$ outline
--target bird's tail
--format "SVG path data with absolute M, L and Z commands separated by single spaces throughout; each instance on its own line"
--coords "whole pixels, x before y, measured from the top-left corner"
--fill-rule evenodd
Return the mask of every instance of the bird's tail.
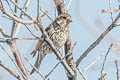
M 34 65 L 34 68 L 35 66 L 38 70 L 43 59 L 46 55 L 46 53 L 44 53 L 38 52 L 37 60 L 36 61 Z M 36 70 L 33 68 L 30 74 L 33 74 Z

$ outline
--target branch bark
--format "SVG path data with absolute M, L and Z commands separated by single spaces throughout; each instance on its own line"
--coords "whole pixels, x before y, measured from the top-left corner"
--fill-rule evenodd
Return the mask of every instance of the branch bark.
M 28 74 L 21 59 L 20 54 L 18 50 L 14 41 L 10 41 L 9 43 L 8 41 L 8 44 L 10 47 L 12 51 L 16 62 L 18 66 L 24 75 L 24 77 L 28 78 Z
M 118 62 L 119 61 L 115 60 L 116 70 L 117 80 L 119 80 L 119 73 Z
M 0 63 L 1 68 L 2 67 L 12 75 L 17 79 L 19 80 L 23 80 L 20 76 L 9 67 L 5 65 L 1 60 Z
M 16 37 L 21 27 L 21 23 L 15 23 L 17 24 L 13 25 L 11 34 L 11 37 Z M 26 1 L 23 8 L 22 9 L 23 11 L 27 11 L 27 7 L 28 7 L 30 2 L 32 1 L 30 0 L 26 0 Z M 23 19 L 24 18 L 24 14 L 21 10 L 20 19 Z M 15 12 L 17 9 L 16 8 L 18 7 L 15 6 Z M 16 22 L 14 20 L 13 24 Z
M 120 16 L 120 12 L 118 15 L 111 25 L 104 31 L 94 43 L 90 45 L 88 49 L 82 54 L 76 62 L 76 66 L 78 67 L 81 61 L 87 56 L 89 52 L 95 48 L 103 39 L 114 27 L 117 27 L 115 26 L 119 20 Z
M 19 68 L 24 75 L 22 76 L 26 79 L 27 78 L 29 80 L 28 74 L 25 68 L 23 63 L 22 62 L 19 51 L 18 50 L 14 40 L 10 41 L 7 41 L 7 42 L 11 49 L 15 58 L 17 64 Z M 16 18 L 15 16 L 11 16 L 5 9 L 3 5 L 1 5 L 1 8 L 0 6 L 1 11 L 11 18 L 13 18 L 13 20 L 16 19 L 17 20 L 18 19 L 18 21 L 21 19 Z M 1 2 L 0 0 L 0 4 L 2 4 L 2 0 Z M 13 34 L 15 35 L 14 32 Z M 15 4 L 15 6 L 16 6 L 16 5 Z

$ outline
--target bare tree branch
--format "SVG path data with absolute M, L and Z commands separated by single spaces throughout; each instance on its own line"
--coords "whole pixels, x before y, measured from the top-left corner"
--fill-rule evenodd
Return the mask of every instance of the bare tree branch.
M 9 67 L 7 67 L 1 60 L 0 62 L 0 66 L 4 68 L 6 70 L 17 79 L 19 80 L 23 80 L 20 76 Z
M 35 21 L 31 20 L 27 21 L 23 21 L 22 19 L 18 19 L 18 18 L 12 15 L 9 14 L 11 13 L 8 13 L 5 9 L 1 9 L 2 12 L 10 18 L 13 19 L 13 20 L 23 24 L 31 24 Z
M 9 0 L 5 0 L 7 3 L 10 9 L 15 16 L 16 14 L 16 12 L 14 12 L 9 2 L 7 1 Z
M 47 78 L 55 69 L 61 62 L 61 61 L 57 63 L 53 68 L 45 77 Z
M 112 43 L 109 47 L 109 48 L 105 56 L 104 60 L 101 71 L 101 75 L 99 79 L 105 80 L 103 79 L 105 79 L 104 76 L 106 73 L 104 75 L 104 71 L 103 73 L 104 69 L 105 63 L 107 59 L 108 54 L 110 51 L 113 45 Z
M 72 0 L 69 0 L 69 3 L 68 3 L 66 11 L 68 11 L 72 2 Z
M 118 62 L 119 61 L 115 60 L 116 70 L 117 80 L 119 80 L 119 71 L 118 66 Z
M 12 41 L 8 42 L 8 43 L 12 51 L 15 58 L 17 64 L 20 69 L 24 75 L 24 76 L 28 78 L 28 75 L 25 68 L 23 63 L 22 62 L 18 49 L 14 41 Z
M 80 70 L 79 69 L 78 67 L 77 69 L 82 77 L 83 77 L 84 80 L 88 80 L 85 74 L 83 74 L 85 73 Z
M 24 7 L 24 10 L 13 0 L 10 0 L 16 7 L 24 13 L 24 15 L 25 15 L 31 20 L 35 21 L 34 18 L 24 11 L 26 9 Z
M 4 37 L 9 37 L 6 33 L 6 32 L 2 26 L 0 24 L 0 31 Z
M 40 73 L 38 74 L 44 79 L 42 80 L 46 80 L 46 78 L 41 74 L 37 68 L 33 66 L 29 60 L 27 59 L 28 58 L 23 55 L 25 59 L 31 66 L 33 68 L 37 71 L 36 72 Z
M 2 0 L 0 0 L 0 9 L 4 9 L 3 8 Z
M 43 38 L 39 38 L 38 37 L 34 38 L 0 38 L 0 42 L 8 42 L 16 40 L 43 40 Z
M 12 27 L 11 36 L 12 37 L 16 37 L 20 29 L 21 25 L 21 23 L 18 23 Z M 26 0 L 26 1 L 23 8 L 21 9 L 24 11 L 26 11 L 28 6 L 29 6 L 29 5 L 31 1 L 32 0 Z M 23 19 L 24 18 L 24 14 L 21 10 L 20 19 Z M 17 8 L 15 5 L 15 10 L 16 12 L 16 8 Z M 15 23 L 14 21 L 13 25 Z
M 58 13 L 59 16 L 60 14 L 65 12 L 64 5 L 64 0 L 54 0 Z
M 40 38 L 38 37 L 29 29 L 27 25 L 25 25 L 25 26 L 29 32 L 30 32 L 32 36 L 38 39 Z
M 99 57 L 86 67 L 85 67 L 83 71 L 84 73 L 91 67 L 99 61 L 103 56 L 103 55 L 102 53 Z
M 15 42 L 11 41 L 9 42 L 7 42 L 11 48 L 11 49 L 13 52 L 15 58 L 18 65 L 18 66 L 24 75 L 23 77 L 25 77 L 23 78 L 27 77 L 27 72 L 26 72 L 23 64 L 20 58 L 20 56 L 17 48 Z M 9 17 L 9 13 L 7 13 L 3 7 L 3 4 L 1 8 L 0 7 L 1 11 L 2 11 L 7 14 L 8 14 Z M 2 0 L 0 3 L 2 4 Z M 12 17 L 14 17 L 13 15 Z M 17 19 L 17 18 L 16 17 L 16 19 Z M 29 79 L 29 78 L 28 77 L 28 79 Z
M 18 50 L 14 41 L 8 41 L 8 43 L 11 48 L 11 49 L 13 52 L 15 58 L 18 66 L 24 75 L 26 77 L 27 77 L 28 80 L 29 80 L 29 78 L 26 70 L 25 69 L 24 64 L 23 64 Z M 17 26 L 14 25 L 14 24 L 17 19 L 19 20 L 17 21 L 21 20 L 22 22 L 22 20 L 15 17 L 11 15 L 3 8 L 0 10 L 3 12 L 8 16 L 14 20 L 13 27 L 11 34 L 11 37 L 16 37 L 17 34 L 21 25 L 19 22 Z M 29 4 L 29 0 L 27 0 L 27 1 L 25 4 L 26 4 L 23 9 L 25 10 L 26 6 L 27 5 L 29 5 L 27 3 L 28 2 Z M 23 12 L 22 14 L 21 12 L 20 18 L 23 18 L 24 16 Z M 17 7 L 15 4 L 15 12 L 16 14 Z M 32 21 L 33 23 L 33 20 Z
M 112 10 L 111 0 L 109 0 L 109 6 L 110 10 Z M 113 23 L 113 13 L 112 12 L 110 13 L 111 15 L 111 19 Z
M 38 78 L 34 75 L 30 75 L 36 80 L 38 80 Z M 30 74 L 30 70 L 27 69 L 27 70 Z
M 116 18 L 110 26 L 105 30 L 95 42 L 91 44 L 87 50 L 82 54 L 76 62 L 76 66 L 78 67 L 78 66 L 83 59 L 87 56 L 89 52 L 97 46 L 103 39 L 115 26 L 116 28 L 115 24 L 119 21 L 120 15 L 120 13 L 119 13 Z
M 0 9 L 3 13 L 15 21 L 16 21 L 23 24 L 32 24 L 34 21 L 33 17 L 32 20 L 28 21 L 23 21 L 23 20 L 16 17 L 7 12 L 4 8 L 2 4 L 2 0 L 0 3 L 1 4 L 0 7 L 1 5 Z M 28 15 L 27 12 L 26 15 Z M 23 9 L 22 11 L 24 12 Z M 29 17 L 31 17 L 30 15 Z M 16 3 L 16 5 L 17 5 L 17 4 Z M 20 9 L 21 9 L 21 8 L 20 7 Z
M 25 78 L 23 73 L 22 73 L 17 65 L 14 60 L 9 54 L 7 50 L 0 44 L 0 46 L 10 59 L 18 70 L 24 78 Z
M 99 79 L 98 77 L 98 80 L 105 80 L 105 78 L 104 77 L 108 74 L 104 73 L 106 74 L 101 75 Z

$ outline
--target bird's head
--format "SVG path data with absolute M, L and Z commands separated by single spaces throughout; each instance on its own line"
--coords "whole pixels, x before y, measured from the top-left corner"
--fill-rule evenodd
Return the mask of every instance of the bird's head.
M 62 24 L 66 25 L 70 23 L 71 22 L 72 22 L 71 16 L 67 13 L 63 13 L 59 15 L 56 19 L 56 20 L 59 25 L 64 25 Z

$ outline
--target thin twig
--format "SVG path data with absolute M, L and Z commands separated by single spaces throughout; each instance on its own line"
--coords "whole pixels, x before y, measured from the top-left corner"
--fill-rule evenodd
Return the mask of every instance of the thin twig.
M 10 5 L 11 4 L 7 1 L 9 0 L 5 0 L 7 3 L 10 9 L 15 16 L 17 14 L 15 13 Z
M 45 77 L 45 78 L 49 78 L 48 77 L 56 68 L 61 62 L 58 62 L 53 68 Z
M 8 42 L 10 41 L 7 42 L 7 43 L 10 47 L 12 51 L 16 62 L 19 68 L 24 75 L 23 78 L 25 75 L 25 79 L 27 77 L 28 80 L 29 80 L 28 74 L 25 68 L 23 63 L 19 52 L 15 42 L 13 41 Z
M 34 21 L 33 20 L 25 21 L 14 16 L 9 13 L 4 9 L 0 10 L 10 18 L 20 23 L 25 24 L 32 24 Z
M 103 56 L 103 54 L 99 56 L 99 57 L 86 67 L 85 67 L 83 71 L 84 73 L 91 67 L 99 61 Z
M 16 62 L 19 68 L 27 79 L 30 80 L 29 76 L 25 67 L 20 56 L 20 54 L 16 45 L 15 41 L 9 41 L 8 43 L 10 47 L 13 52 Z M 21 24 L 19 22 L 17 25 L 15 21 L 13 21 L 12 31 L 11 32 L 11 36 L 12 38 L 16 37 L 20 29 Z M 31 0 L 26 0 L 26 1 L 23 8 L 21 8 L 23 12 L 24 11 L 25 13 L 26 8 L 27 10 L 28 4 L 29 4 Z M 15 5 L 15 11 L 14 9 L 15 13 L 17 13 L 18 3 L 17 4 L 18 0 L 15 0 L 15 1 L 14 7 Z M 20 18 L 17 18 L 22 20 L 24 17 L 24 13 L 22 12 L 21 11 Z M 11 2 L 13 3 L 14 3 L 14 2 Z M 33 20 L 32 19 L 32 21 L 33 21 Z
M 11 33 L 11 37 L 13 37 L 13 33 L 14 34 L 17 22 L 13 20 L 12 28 Z M 14 4 L 14 13 L 18 14 L 17 13 L 18 9 L 17 8 Z M 18 5 L 18 0 L 16 0 L 15 1 Z
M 58 62 L 53 68 L 45 77 L 46 78 L 51 74 L 62 61 L 63 60 L 70 54 L 66 55 L 61 59 L 62 60 Z
M 75 41 L 72 47 L 72 51 L 73 50 L 77 43 L 77 41 Z
M 25 25 L 25 26 L 32 35 L 33 36 L 36 38 L 40 38 L 38 37 L 29 29 L 27 25 Z
M 24 5 L 23 9 L 26 11 L 31 1 L 32 0 L 26 0 L 25 4 Z M 21 13 L 21 18 L 23 16 Z
M 20 6 L 16 4 L 13 0 L 10 0 L 14 5 L 24 13 L 27 17 L 35 22 L 36 20 L 31 16 L 27 13 L 21 8 L 20 7 Z M 52 21 L 55 21 L 43 10 L 40 6 L 40 10 Z
M 14 16 L 9 13 L 4 9 L 1 10 L 1 11 L 10 18 L 20 23 L 25 24 L 31 24 L 35 22 L 33 20 L 25 21 Z
M 13 20 L 12 19 L 5 15 L 0 16 L 9 20 Z
M 4 47 L 0 44 L 0 46 L 5 52 L 10 59 L 18 70 L 20 72 L 24 79 L 25 79 L 25 76 L 24 75 L 19 68 L 15 62 L 13 58 L 12 60 L 12 58 Z
M 14 13 L 16 13 L 17 15 L 18 10 L 16 6 L 14 6 Z M 18 1 L 20 0 L 15 0 L 15 1 L 18 5 Z
M 27 21 L 23 21 L 23 20 L 16 17 L 7 12 L 4 8 L 2 4 L 2 0 L 0 3 L 1 5 L 0 6 L 0 10 L 6 15 L 12 19 L 20 23 L 25 24 L 32 24 L 35 20 L 35 19 Z M 24 12 L 23 9 L 22 11 Z M 17 4 L 16 3 L 16 5 L 17 5 Z
M 39 20 L 40 10 L 40 0 L 37 0 L 37 17 Z
M 111 0 L 109 0 L 109 6 L 110 10 L 112 10 Z M 113 13 L 112 12 L 110 13 L 111 15 L 111 19 L 113 23 Z
M 79 73 L 83 78 L 84 80 L 88 80 L 85 74 L 84 75 L 84 71 L 83 73 L 78 67 L 77 69 Z
M 34 18 L 24 11 L 14 0 L 9 0 L 19 9 L 30 19 L 34 21 Z
M 2 0 L 0 0 L 0 10 L 4 8 L 3 7 Z
M 49 18 L 52 22 L 54 21 L 48 14 L 48 12 L 45 12 L 40 6 L 40 10 Z
M 112 43 L 109 47 L 109 48 L 105 56 L 104 60 L 101 71 L 101 79 L 102 77 L 104 80 L 104 75 L 103 77 L 104 73 L 104 71 L 103 73 L 104 69 L 105 63 L 107 59 L 108 54 L 110 51 L 113 45 Z
M 64 5 L 64 0 L 54 0 L 58 13 L 59 16 L 60 14 L 65 12 Z
M 9 37 L 6 33 L 6 32 L 2 26 L 0 24 L 0 31 L 4 37 Z
M 1 38 L 0 36 L 0 41 L 7 41 L 5 42 L 9 41 L 20 40 L 43 40 L 43 38 L 37 38 L 39 37 L 33 38 Z
M 44 13 L 40 16 L 41 18 L 45 16 L 46 14 L 45 13 L 49 14 L 48 13 L 48 11 L 44 11 L 46 12 Z
M 55 14 L 54 12 L 55 19 L 57 17 L 56 10 L 57 10 L 55 6 Z
M 61 61 L 56 64 L 53 68 L 45 77 L 47 78 L 56 68 L 62 61 L 63 60 L 70 54 L 66 55 L 61 59 Z M 77 42 L 75 42 L 72 48 L 72 50 L 75 46 Z M 62 50 L 62 52 L 63 52 L 63 51 Z
M 104 10 L 103 8 L 102 13 L 116 13 L 120 12 L 120 9 L 108 10 Z
M 40 12 L 40 0 L 37 0 L 37 20 L 40 20 L 41 19 Z M 34 25 L 36 30 L 39 30 L 38 26 L 35 24 Z M 44 15 L 44 14 L 43 13 L 43 15 Z
M 38 71 L 39 75 L 44 79 L 42 80 L 46 80 L 46 79 L 39 71 L 36 67 L 32 65 L 32 63 L 28 60 L 26 56 L 23 55 L 25 60 L 31 65 L 31 67 L 35 69 L 37 73 Z
M 118 66 L 118 62 L 119 61 L 115 60 L 116 70 L 117 80 L 119 80 L 119 71 Z
M 56 68 L 62 61 L 63 60 L 70 54 L 66 55 L 61 59 L 62 60 L 58 62 L 53 68 L 45 77 L 47 78 Z M 63 55 L 62 54 L 62 56 L 63 56 Z
M 4 64 L 1 60 L 0 62 L 0 66 L 2 67 L 12 75 L 17 79 L 20 80 L 24 80 L 19 76 L 21 75 L 19 75 L 14 71 L 12 71 L 14 70 Z
M 36 80 L 38 80 L 38 78 L 34 75 L 30 75 Z M 27 67 L 26 69 L 28 72 L 29 74 L 31 72 Z
M 69 0 L 66 11 L 68 11 L 72 2 L 72 0 Z
M 100 78 L 97 79 L 99 80 L 106 80 L 104 78 L 107 74 L 106 73 L 102 75 L 101 74 Z
M 16 37 L 21 27 L 21 23 L 16 23 L 16 24 L 15 26 L 15 22 L 13 22 L 13 25 L 11 33 L 11 37 Z M 29 6 L 29 5 L 31 1 L 32 0 L 26 0 L 26 1 L 23 8 L 21 9 L 24 11 L 26 11 L 28 6 Z M 24 14 L 21 10 L 20 18 L 23 19 L 24 18 Z M 15 5 L 15 11 L 17 11 L 17 7 Z
M 111 25 L 102 33 L 96 41 L 89 46 L 89 48 L 87 48 L 87 49 L 79 58 L 76 62 L 76 66 L 78 67 L 78 66 L 83 59 L 88 55 L 90 51 L 94 49 L 103 39 L 112 29 L 116 27 L 115 24 L 119 21 L 120 15 L 120 13 L 119 13 Z

